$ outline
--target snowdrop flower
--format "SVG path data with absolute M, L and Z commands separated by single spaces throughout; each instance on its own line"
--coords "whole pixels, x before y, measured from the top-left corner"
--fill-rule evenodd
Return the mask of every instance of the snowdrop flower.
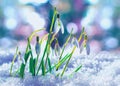
M 36 41 L 35 50 L 37 55 L 39 55 L 40 51 L 40 47 L 39 40 L 39 36 L 36 37 Z
M 77 39 L 78 38 L 74 37 L 72 39 L 72 44 L 76 46 L 78 48 L 79 48 L 79 44 Z
M 80 50 L 80 54 L 82 52 L 84 48 L 86 48 L 86 52 L 88 56 L 90 53 L 90 47 L 87 40 L 88 38 L 86 34 L 84 36 L 84 40 L 82 44 L 81 45 Z
M 55 56 L 59 56 L 61 52 L 61 49 L 58 43 L 58 41 L 55 45 Z
M 21 57 L 21 52 L 19 50 L 18 55 L 18 65 L 22 64 L 21 63 L 25 64 L 25 62 L 24 58 Z
M 60 19 L 60 15 L 58 13 L 57 16 L 55 23 L 54 30 L 55 33 L 58 33 L 60 30 L 60 28 L 63 35 L 64 33 L 64 27 L 62 21 Z

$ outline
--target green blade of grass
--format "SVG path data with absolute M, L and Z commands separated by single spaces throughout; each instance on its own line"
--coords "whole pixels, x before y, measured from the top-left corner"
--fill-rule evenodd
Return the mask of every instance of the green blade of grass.
M 39 55 L 37 55 L 37 58 L 35 64 L 35 68 L 36 68 L 38 63 Z
M 58 62 L 60 63 L 57 63 L 56 68 L 57 71 L 58 69 L 61 65 L 62 64 L 72 55 L 70 54 L 66 54 L 68 55 L 64 55 L 66 56 Z
M 36 59 L 30 58 L 29 71 L 33 74 L 31 75 L 35 76 L 35 63 Z
M 48 58 L 48 64 L 50 72 L 50 74 L 52 70 L 51 66 L 51 63 L 49 57 Z
M 15 54 L 12 61 L 10 69 L 10 75 L 12 75 L 12 70 L 14 62 L 17 56 L 18 51 L 18 47 L 17 46 Z
M 26 65 L 22 63 L 21 65 L 19 74 L 22 79 L 24 76 L 25 66 Z
M 70 75 L 70 77 L 72 77 L 74 73 L 78 72 L 82 67 L 82 65 L 78 66 Z
M 41 64 L 42 68 L 41 66 L 42 70 L 42 74 L 44 77 L 45 73 L 45 67 L 44 62 L 43 60 Z
M 79 66 L 79 67 L 74 70 L 74 72 L 78 72 L 82 67 L 82 65 Z
M 26 64 L 27 62 L 27 61 L 31 52 L 31 50 L 29 50 L 29 51 L 25 53 L 24 58 Z
M 32 39 L 36 34 L 36 33 L 41 31 L 42 30 L 46 30 L 44 29 L 45 28 L 36 30 L 33 32 L 32 33 L 29 37 L 30 43 Z
M 33 58 L 30 58 L 29 67 L 29 72 L 33 74 Z

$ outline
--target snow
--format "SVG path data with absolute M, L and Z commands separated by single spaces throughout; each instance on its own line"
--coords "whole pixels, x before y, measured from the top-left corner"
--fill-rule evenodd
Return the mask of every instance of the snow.
M 115 53 L 104 51 L 99 52 L 98 54 L 92 53 L 89 55 L 85 55 L 84 53 L 80 54 L 78 53 L 78 49 L 77 49 L 74 54 L 68 66 L 69 67 L 65 73 L 65 75 L 61 78 L 62 77 L 57 77 L 54 72 L 45 76 L 41 76 L 41 75 L 33 77 L 32 75 L 27 72 L 25 72 L 25 76 L 24 79 L 22 79 L 17 76 L 12 76 L 12 78 L 9 74 L 9 71 L 11 63 L 12 62 L 10 62 L 13 56 L 13 53 L 5 54 L 7 55 L 0 54 L 0 86 L 120 86 L 120 54 L 116 53 L 118 54 Z M 81 64 L 83 65 L 81 70 L 80 70 L 76 73 L 71 76 L 70 75 L 70 74 L 74 69 L 80 65 Z M 17 66 L 17 62 L 16 61 L 13 70 L 16 70 Z M 62 70 L 61 68 L 60 72 Z M 76 53 L 78 54 L 75 54 Z

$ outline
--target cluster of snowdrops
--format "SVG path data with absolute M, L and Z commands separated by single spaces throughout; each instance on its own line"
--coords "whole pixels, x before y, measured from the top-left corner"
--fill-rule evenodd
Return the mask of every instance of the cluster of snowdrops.
M 56 36 L 60 30 L 61 31 L 63 35 L 64 31 L 64 27 L 62 22 L 60 18 L 60 16 L 58 12 L 55 7 L 53 16 L 49 33 L 45 35 L 40 39 L 38 35 L 37 37 L 37 33 L 45 29 L 40 29 L 35 31 L 28 37 L 27 41 L 27 45 L 25 53 L 22 57 L 21 53 L 18 47 L 16 48 L 16 52 L 13 58 L 11 65 L 10 71 L 10 75 L 13 75 L 13 66 L 16 59 L 19 58 L 19 60 L 21 60 L 20 66 L 16 72 L 15 70 L 15 75 L 19 75 L 22 78 L 24 78 L 26 65 L 28 64 L 29 66 L 28 71 L 33 75 L 31 76 L 36 76 L 40 74 L 44 76 L 48 73 L 50 73 L 54 70 L 58 71 L 63 64 L 64 62 L 64 66 L 62 70 L 59 74 L 55 74 L 58 76 L 63 76 L 66 70 L 74 52 L 76 48 L 78 48 L 80 49 L 80 53 L 84 50 L 82 49 L 86 49 L 87 56 L 88 55 L 90 54 L 90 48 L 88 42 L 88 38 L 83 26 L 83 28 L 78 39 L 74 36 L 73 37 L 72 32 L 74 28 L 72 28 L 71 32 L 68 37 L 66 41 L 63 45 L 62 49 L 60 51 L 59 41 L 58 41 Z M 53 41 L 55 41 L 54 52 L 56 57 L 59 58 L 57 62 L 53 64 L 54 63 L 51 63 L 50 55 L 51 49 L 50 51 L 51 45 Z M 70 53 L 67 53 L 64 57 L 63 54 L 65 51 L 66 46 L 67 46 L 70 39 L 72 39 L 71 43 L 74 44 Z M 31 41 L 34 36 L 36 36 L 36 42 L 35 46 L 36 58 L 33 54 L 31 46 Z M 40 55 L 41 49 L 41 43 L 45 40 L 46 40 L 45 49 L 44 47 L 43 55 Z M 74 73 L 81 69 L 82 65 L 81 65 L 76 68 L 76 69 L 71 72 Z M 38 59 L 41 58 L 41 60 Z M 54 32 L 53 30 L 54 27 Z

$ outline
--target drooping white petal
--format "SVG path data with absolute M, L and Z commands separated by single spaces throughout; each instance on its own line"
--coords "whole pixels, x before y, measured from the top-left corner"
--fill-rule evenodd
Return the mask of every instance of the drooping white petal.
M 80 46 L 80 53 L 82 53 L 84 47 L 83 44 Z
M 79 43 L 79 46 L 81 46 L 84 40 L 84 35 L 82 33 L 82 37 Z
M 63 35 L 64 33 L 64 28 L 63 24 L 61 20 L 59 20 L 60 21 L 61 31 Z
M 38 42 L 37 42 L 35 46 L 36 54 L 38 55 L 40 52 L 40 46 Z
M 61 27 L 60 28 L 60 23 L 58 17 L 55 22 L 54 31 L 56 33 L 58 33 Z
M 74 45 L 78 48 L 79 48 L 79 44 L 77 39 L 74 37 L 73 36 L 72 43 Z
M 25 64 L 25 62 L 24 58 L 21 57 L 21 54 L 19 54 L 18 57 L 17 61 L 18 59 L 18 65 L 21 65 L 21 63 Z
M 61 51 L 61 49 L 58 43 L 56 43 L 55 46 L 55 56 L 59 56 Z
M 25 64 L 25 62 L 24 58 L 20 57 L 22 58 L 22 63 Z
M 86 52 L 88 56 L 90 53 L 90 47 L 88 43 L 86 43 Z

